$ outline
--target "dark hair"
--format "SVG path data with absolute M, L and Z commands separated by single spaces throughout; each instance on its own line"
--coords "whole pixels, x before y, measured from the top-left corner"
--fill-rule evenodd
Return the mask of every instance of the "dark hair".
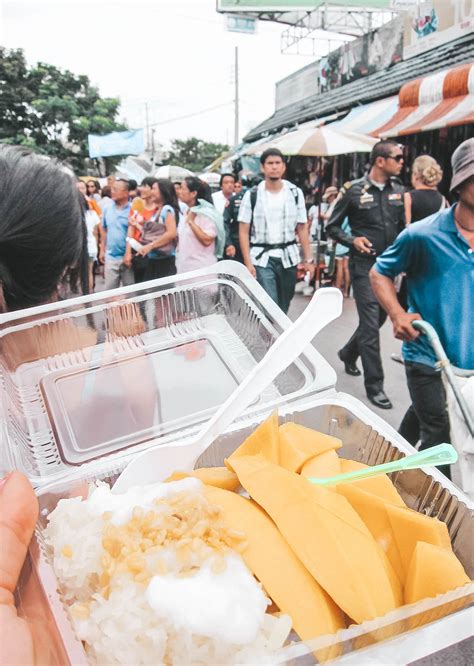
M 98 181 L 93 179 L 89 179 L 86 183 L 86 187 L 92 182 L 94 185 L 98 194 L 99 190 L 100 192 L 100 185 Z
M 125 186 L 125 188 L 129 193 L 131 188 L 130 184 L 130 181 L 126 179 L 122 178 L 117 178 L 119 179 L 115 179 L 115 183 L 123 183 Z
M 128 180 L 129 186 L 129 191 L 134 190 L 136 190 L 138 185 L 137 181 L 134 179 L 130 179 Z
M 152 179 L 156 182 L 159 189 L 163 206 L 168 205 L 172 207 L 174 211 L 175 215 L 176 224 L 178 224 L 180 215 L 180 211 L 178 199 L 175 188 L 173 183 L 170 179 L 160 178 L 158 179 Z
M 0 145 L 0 280 L 6 304 L 9 310 L 35 306 L 47 302 L 55 292 L 65 271 L 73 266 L 85 266 L 87 275 L 86 229 L 78 191 L 73 177 L 53 161 L 19 147 Z
M 264 165 L 266 161 L 269 157 L 280 157 L 285 164 L 287 162 L 286 161 L 285 157 L 281 151 L 277 148 L 269 148 L 265 150 L 264 150 L 262 154 L 261 153 L 260 161 L 261 165 Z
M 111 198 L 111 190 L 110 186 L 105 185 L 101 190 L 101 196 Z
M 391 152 L 394 147 L 398 147 L 400 145 L 398 143 L 392 140 L 381 140 L 374 145 L 370 154 L 370 165 L 373 166 L 377 158 L 380 157 L 386 158 L 390 157 Z
M 236 178 L 234 174 L 232 173 L 226 172 L 228 173 L 222 173 L 220 177 L 219 186 L 222 187 L 223 182 L 224 178 L 229 177 L 231 177 L 233 180 L 235 185 L 236 179 Z
M 157 178 L 148 176 L 150 177 L 145 177 L 141 182 L 141 186 L 149 186 L 150 188 L 152 187 L 154 183 L 158 182 L 157 179 Z
M 201 199 L 205 200 L 209 203 L 213 204 L 212 193 L 210 188 L 208 184 L 204 182 L 195 176 L 189 176 L 184 179 L 188 188 L 192 192 L 196 192 L 196 198 L 197 200 Z

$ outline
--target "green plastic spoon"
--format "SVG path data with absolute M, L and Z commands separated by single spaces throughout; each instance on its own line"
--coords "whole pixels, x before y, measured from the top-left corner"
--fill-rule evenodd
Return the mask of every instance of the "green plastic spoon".
M 419 468 L 427 466 L 434 466 L 455 463 L 458 459 L 458 455 L 452 444 L 440 444 L 418 453 L 406 456 L 396 461 L 369 467 L 359 470 L 326 478 L 308 477 L 307 480 L 314 484 L 324 486 L 330 486 L 360 480 L 394 472 Z

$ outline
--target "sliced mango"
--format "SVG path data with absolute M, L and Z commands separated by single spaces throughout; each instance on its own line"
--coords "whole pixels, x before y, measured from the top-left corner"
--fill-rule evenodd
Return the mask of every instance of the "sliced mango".
M 385 506 L 387 513 L 398 548 L 404 573 L 406 579 L 411 560 L 415 550 L 418 541 L 423 541 L 451 551 L 451 543 L 446 524 L 435 518 L 430 517 L 407 508 L 398 507 L 387 503 Z
M 367 479 L 351 482 L 352 485 L 368 492 L 375 494 L 393 504 L 404 507 L 406 506 L 404 502 L 388 476 L 384 474 L 379 476 Z M 341 473 L 346 473 L 362 469 L 366 469 L 368 465 L 356 461 L 341 458 Z
M 205 484 L 231 491 L 235 491 L 240 485 L 239 481 L 235 473 L 225 467 L 212 467 L 208 468 L 199 468 L 189 472 L 176 471 L 166 480 L 167 482 L 179 480 L 191 476 L 199 479 Z
M 229 461 L 237 457 L 261 453 L 266 458 L 275 464 L 279 464 L 279 430 L 278 415 L 276 411 L 262 423 L 255 430 L 231 455 L 226 463 L 227 467 Z
M 346 614 L 358 623 L 383 615 L 396 607 L 396 601 L 387 572 L 379 552 L 379 547 L 362 521 L 344 497 L 333 491 L 313 485 L 299 475 L 268 462 L 262 455 L 239 457 L 231 462 L 242 485 L 256 502 L 269 514 L 292 549 L 311 574 Z
M 301 470 L 301 476 L 306 478 L 310 477 L 323 478 L 339 475 L 341 472 L 341 468 L 340 459 L 335 450 L 332 449 L 312 458 L 305 463 L 304 464 Z
M 290 471 L 299 472 L 305 463 L 309 460 L 329 450 L 335 450 L 341 447 L 342 443 L 340 439 L 324 434 L 301 425 L 290 422 L 284 424 L 279 428 L 280 450 L 280 465 Z
M 453 552 L 447 548 L 422 541 L 418 541 L 415 547 L 408 570 L 404 594 L 406 603 L 413 603 L 426 598 L 432 598 L 471 582 L 461 563 Z
M 386 501 L 382 499 L 378 496 L 363 490 L 354 483 L 346 483 L 336 486 L 337 491 L 347 499 L 363 521 L 373 536 L 385 552 L 399 580 L 404 582 L 405 576 L 397 543 L 394 537 L 390 521 L 387 514 L 386 507 Z
M 245 562 L 254 575 L 259 579 L 267 593 L 282 612 L 286 613 L 292 618 L 293 628 L 303 641 L 322 635 L 333 633 L 345 626 L 342 612 L 314 579 L 293 552 L 271 519 L 253 502 L 237 494 L 226 491 L 216 487 L 205 487 L 205 493 L 210 501 L 221 508 L 224 521 L 232 528 L 245 532 L 248 544 L 242 553 Z M 318 658 L 322 660 L 337 656 L 333 651 L 320 651 Z

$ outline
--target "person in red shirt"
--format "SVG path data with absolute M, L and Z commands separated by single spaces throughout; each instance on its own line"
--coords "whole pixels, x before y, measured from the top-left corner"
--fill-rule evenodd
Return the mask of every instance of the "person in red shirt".
M 143 226 L 144 223 L 149 221 L 157 211 L 157 205 L 154 197 L 153 186 L 158 180 L 152 177 L 145 177 L 140 186 L 140 197 L 135 198 L 132 203 L 129 218 L 129 227 L 127 236 L 141 242 Z M 145 279 L 146 258 L 138 255 L 127 242 L 126 252 L 124 261 L 125 265 L 133 267 L 135 283 L 142 283 Z

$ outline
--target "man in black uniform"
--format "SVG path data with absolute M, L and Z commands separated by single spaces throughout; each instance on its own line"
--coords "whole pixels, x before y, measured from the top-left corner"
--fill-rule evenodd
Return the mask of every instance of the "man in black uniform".
M 361 374 L 355 362 L 361 356 L 364 373 L 364 381 L 368 399 L 378 407 L 390 410 L 392 404 L 382 389 L 384 377 L 380 351 L 379 329 L 385 321 L 387 315 L 380 306 L 371 288 L 369 273 L 376 259 L 395 239 L 405 226 L 404 203 L 403 199 L 404 187 L 397 177 L 400 173 L 403 165 L 403 151 L 397 143 L 390 141 L 379 141 L 372 149 L 370 161 L 371 167 L 368 175 L 361 179 L 345 183 L 341 190 L 326 228 L 329 235 L 338 242 L 350 248 L 350 274 L 359 317 L 359 326 L 348 342 L 338 353 L 345 366 L 346 373 L 355 376 Z M 350 220 L 351 233 L 344 232 L 341 227 L 346 217 Z
M 247 189 L 243 188 L 239 192 L 231 196 L 229 202 L 224 211 L 225 243 L 225 250 L 224 254 L 226 259 L 233 259 L 243 263 L 243 257 L 240 249 L 239 234 L 239 228 L 238 217 L 240 205 Z

